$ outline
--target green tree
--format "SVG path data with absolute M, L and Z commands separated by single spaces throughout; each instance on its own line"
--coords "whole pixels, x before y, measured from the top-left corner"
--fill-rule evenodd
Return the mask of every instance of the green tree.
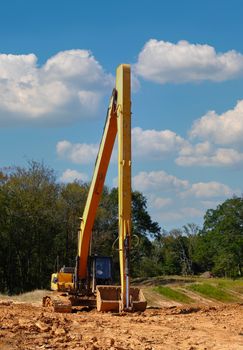
M 160 271 L 164 274 L 168 275 L 175 274 L 190 275 L 196 273 L 196 265 L 193 259 L 194 252 L 196 248 L 197 237 L 199 229 L 197 225 L 191 223 L 184 226 L 180 229 L 174 229 L 169 232 L 165 231 L 152 242 L 154 249 L 154 254 L 157 258 L 157 262 Z
M 155 275 L 157 271 L 157 264 L 151 259 L 152 253 L 152 244 L 151 239 L 158 235 L 160 231 L 159 223 L 153 222 L 147 210 L 147 202 L 145 197 L 140 192 L 134 191 L 132 194 L 132 240 L 131 263 L 132 276 L 149 275 Z M 118 278 L 119 273 L 118 244 L 118 191 L 116 187 L 109 191 L 106 187 L 105 187 L 98 210 L 93 231 L 92 246 L 93 253 L 104 255 L 112 255 L 114 263 L 115 277 Z
M 57 183 L 53 170 L 40 163 L 31 161 L 27 168 L 19 167 L 4 169 L 0 172 L 0 292 L 17 293 L 38 288 L 45 288 L 49 286 L 51 273 L 56 269 L 55 262 L 58 255 L 60 265 L 74 265 L 77 252 L 77 238 L 80 222 L 88 192 L 88 184 L 76 182 L 65 185 Z M 132 271 L 134 276 L 147 275 L 154 275 L 158 273 L 157 258 L 151 258 L 154 254 L 153 238 L 160 235 L 160 229 L 158 224 L 152 220 L 147 210 L 146 198 L 140 192 L 132 192 L 132 210 L 133 214 L 132 224 L 133 238 L 132 247 L 136 246 L 136 235 L 139 239 L 139 246 L 132 250 Z M 109 189 L 105 187 L 102 195 L 101 202 L 98 208 L 92 235 L 92 253 L 102 255 L 114 255 L 115 271 L 119 275 L 118 251 L 112 249 L 118 236 L 118 194 L 117 189 Z
M 138 237 L 138 241 L 139 243 L 132 253 L 131 259 L 131 263 L 133 276 L 155 276 L 161 273 L 158 264 L 157 258 L 154 252 L 154 247 L 152 242 L 155 238 L 160 236 L 161 229 L 158 223 L 152 220 L 147 208 L 147 200 L 143 194 L 135 190 L 132 194 L 132 231 L 134 236 Z
M 215 210 L 211 209 L 207 211 L 204 220 L 204 225 L 202 230 L 199 235 L 198 244 L 198 252 L 196 255 L 197 262 L 206 269 L 211 270 L 217 275 L 222 276 L 233 277 L 242 276 L 243 270 L 242 271 L 243 257 L 243 197 L 234 197 L 227 200 L 218 206 Z
M 74 266 L 75 257 L 77 253 L 77 244 L 78 232 L 80 225 L 80 221 L 83 211 L 88 191 L 88 186 L 89 185 L 77 182 L 66 184 L 61 184 L 60 189 L 59 196 L 57 202 L 57 212 L 59 225 L 60 229 L 58 234 L 56 235 L 54 248 L 59 261 L 60 265 L 70 266 Z
M 3 227 L 1 223 L 1 232 L 4 232 L 4 240 L 6 247 L 5 254 L 5 272 L 6 286 L 9 293 L 14 293 L 35 288 L 41 288 L 45 287 L 50 269 L 53 264 L 52 245 L 53 247 L 53 237 L 57 234 L 58 226 L 56 220 L 56 201 L 58 194 L 58 187 L 55 182 L 53 171 L 47 168 L 42 164 L 35 162 L 30 162 L 28 169 L 18 167 L 11 170 L 7 181 L 0 187 L 8 206 L 4 206 L 7 211 L 6 219 L 7 231 L 2 230 Z
M 8 248 L 7 242 L 8 230 L 8 209 L 9 205 L 8 200 L 6 194 L 3 189 L 3 187 L 7 180 L 7 176 L 2 172 L 0 170 L 0 291 L 6 291 L 7 289 L 6 281 L 5 277 L 7 273 L 7 257 L 6 253 Z

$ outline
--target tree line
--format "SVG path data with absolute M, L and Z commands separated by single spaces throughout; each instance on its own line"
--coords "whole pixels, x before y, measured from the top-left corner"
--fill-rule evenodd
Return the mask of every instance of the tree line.
M 57 182 L 54 171 L 41 163 L 32 161 L 25 167 L 4 168 L 0 172 L 0 292 L 10 294 L 49 287 L 51 273 L 57 269 L 57 265 L 74 266 L 77 249 L 77 235 L 83 210 L 88 192 L 89 184 L 76 181 L 68 184 L 61 184 Z M 148 277 L 160 275 L 180 274 L 184 275 L 199 274 L 205 271 L 210 271 L 217 276 L 238 277 L 242 275 L 243 250 L 243 198 L 235 197 L 227 200 L 214 210 L 210 209 L 205 213 L 204 224 L 201 229 L 195 224 L 188 224 L 183 227 L 167 232 L 161 228 L 157 222 L 153 221 L 147 209 L 147 200 L 141 192 L 132 191 L 132 208 L 133 246 L 131 260 L 132 273 L 133 277 Z M 114 279 L 119 277 L 119 267 L 117 247 L 115 243 L 118 235 L 118 210 L 117 189 L 105 187 L 94 224 L 91 245 L 93 254 L 108 255 L 113 256 L 114 264 Z

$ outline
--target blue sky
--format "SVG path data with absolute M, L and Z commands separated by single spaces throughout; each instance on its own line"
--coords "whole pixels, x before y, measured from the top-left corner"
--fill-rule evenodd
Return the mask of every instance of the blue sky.
M 132 115 L 133 139 L 133 188 L 142 191 L 148 199 L 148 207 L 153 219 L 158 221 L 163 228 L 170 229 L 191 222 L 201 224 L 206 210 L 213 207 L 235 194 L 242 195 L 243 133 L 243 67 L 242 15 L 243 5 L 241 0 L 187 1 L 99 1 L 57 0 L 47 1 L 10 0 L 0 3 L 0 167 L 15 165 L 26 165 L 28 160 L 43 161 L 55 170 L 59 181 L 69 182 L 76 178 L 86 181 L 90 179 L 105 119 L 109 98 L 114 82 L 115 68 L 121 63 L 131 63 L 133 73 Z M 117 168 L 114 154 L 107 178 L 107 186 L 116 184 Z

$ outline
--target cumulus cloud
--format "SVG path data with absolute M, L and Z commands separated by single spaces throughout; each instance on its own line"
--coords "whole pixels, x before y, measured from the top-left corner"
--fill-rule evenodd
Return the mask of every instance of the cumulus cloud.
M 222 166 L 226 167 L 239 166 L 243 164 L 243 153 L 231 148 L 217 148 L 213 145 L 206 141 L 207 142 L 197 144 L 193 146 L 191 145 L 181 149 L 178 156 L 175 161 L 177 165 L 184 166 Z
M 169 130 L 160 131 L 152 130 L 144 130 L 138 127 L 132 129 L 132 151 L 134 157 L 145 157 L 148 159 L 157 159 L 162 158 L 178 150 L 183 146 L 184 148 L 188 146 L 189 143 L 175 133 Z M 57 143 L 56 150 L 59 157 L 63 158 L 75 163 L 93 163 L 98 152 L 98 143 L 94 144 L 78 143 L 74 144 L 66 140 L 62 140 Z M 112 156 L 112 163 L 116 158 L 117 150 L 117 146 L 115 143 L 114 150 L 115 150 Z
M 109 74 L 106 74 L 101 66 L 90 52 L 86 50 L 67 50 L 59 53 L 48 59 L 44 65 L 39 67 L 37 62 L 37 58 L 34 54 L 22 55 L 0 54 L 0 124 L 4 125 L 8 125 L 12 123 L 24 122 L 59 123 L 67 123 L 77 119 L 88 117 L 97 110 L 100 101 L 107 89 L 111 87 L 113 79 Z
M 131 73 L 131 88 L 132 92 L 138 92 L 141 86 L 139 80 L 136 75 L 133 71 L 133 67 L 130 68 L 132 68 Z
M 152 194 L 153 195 L 148 196 L 148 199 L 153 208 L 160 209 L 166 207 L 171 206 L 172 202 L 173 204 L 173 200 L 172 198 L 164 197 L 157 196 Z
M 175 133 L 169 130 L 165 130 L 159 131 L 151 129 L 144 130 L 139 127 L 132 128 L 133 156 L 144 157 L 160 158 L 164 156 L 179 150 L 182 146 L 186 148 L 187 142 L 183 138 L 179 136 Z
M 60 76 L 65 80 L 69 81 L 69 80 L 77 82 L 80 87 L 84 87 L 97 85 L 109 84 L 109 78 L 105 76 L 102 68 L 100 64 L 96 61 L 94 57 L 90 52 L 91 51 L 76 49 L 78 50 L 71 50 L 63 51 L 58 53 L 54 56 L 47 60 L 47 61 L 43 67 L 43 71 L 47 73 L 48 77 L 55 80 L 60 78 Z M 101 79 L 105 79 L 104 83 Z
M 189 142 L 170 130 L 163 130 L 159 131 L 155 130 L 144 130 L 138 127 L 132 129 L 132 151 L 133 157 L 138 159 L 140 158 L 148 160 L 158 160 L 172 155 L 176 155 L 175 162 L 177 165 L 187 167 L 191 166 L 210 167 L 237 167 L 243 165 L 243 153 L 235 148 L 231 148 L 219 147 L 209 141 L 200 142 L 195 144 Z M 86 164 L 93 163 L 98 153 L 98 143 L 93 144 L 81 143 L 74 144 L 66 140 L 62 140 L 57 143 L 56 150 L 59 157 L 70 161 L 77 164 Z M 115 145 L 112 157 L 112 163 L 117 159 L 117 145 Z
M 82 143 L 73 144 L 69 141 L 63 140 L 64 141 L 59 141 L 56 146 L 57 155 L 61 158 L 65 159 L 77 164 L 86 164 L 93 163 L 95 160 L 98 152 L 98 148 L 99 148 L 98 144 L 85 144 L 87 143 L 80 144 Z
M 241 194 L 239 189 L 234 189 L 223 183 L 215 181 L 205 182 L 196 182 L 194 183 L 188 180 L 183 180 L 162 170 L 158 171 L 146 172 L 141 172 L 133 177 L 133 186 L 135 189 L 144 192 L 148 201 L 148 206 L 150 213 L 152 213 L 153 219 L 159 221 L 162 226 L 166 224 L 172 227 L 181 226 L 191 221 L 199 223 L 201 222 L 205 213 L 208 208 L 215 208 L 219 203 L 232 196 Z
M 170 82 L 177 83 L 202 81 L 206 80 L 213 81 L 221 81 L 236 78 L 243 74 L 243 55 L 233 50 L 223 53 L 217 53 L 214 47 L 204 44 L 192 44 L 186 41 L 180 41 L 176 44 L 169 42 L 151 39 L 144 46 L 138 57 L 138 61 L 135 66 L 135 71 L 137 75 L 149 80 L 162 84 Z
M 201 182 L 192 184 L 190 188 L 184 192 L 180 193 L 182 197 L 186 197 L 190 196 L 198 198 L 204 198 L 225 197 L 231 197 L 236 192 L 238 192 L 233 190 L 228 186 L 219 182 L 213 181 L 209 182 Z
M 212 145 L 210 144 L 211 143 L 207 141 L 205 142 L 199 143 L 195 145 L 188 143 L 181 148 L 179 152 L 180 155 L 183 156 L 190 156 L 194 154 L 198 155 L 198 156 L 206 154 L 209 154 L 212 150 Z
M 242 136 L 243 132 L 243 100 L 239 100 L 233 109 L 227 111 L 219 115 L 214 111 L 210 111 L 199 119 L 195 121 L 190 132 L 191 138 L 197 138 L 210 140 L 215 143 L 220 145 L 239 144 L 243 145 L 243 140 Z
M 200 198 L 227 197 L 240 193 L 238 192 L 240 191 L 231 189 L 230 187 L 222 183 L 214 181 L 209 182 L 205 182 L 191 183 L 187 180 L 183 180 L 173 175 L 169 174 L 162 170 L 157 171 L 153 171 L 149 172 L 142 171 L 133 177 L 133 184 L 134 188 L 140 191 L 144 191 L 150 193 L 151 199 L 154 203 L 156 198 L 159 198 L 158 194 L 163 192 L 164 193 L 170 191 L 179 194 L 181 198 L 191 197 Z
M 182 189 L 186 189 L 187 188 L 189 184 L 187 180 L 182 180 L 172 175 L 167 174 L 165 171 L 161 170 L 159 171 L 155 171 L 147 172 L 143 171 L 138 173 L 138 174 L 133 177 L 133 182 L 134 188 L 140 191 L 147 191 L 147 190 L 151 191 L 155 191 L 164 190 L 162 191 L 176 190 L 178 191 Z
M 205 209 L 214 209 L 219 205 L 220 201 L 206 200 L 202 200 L 201 203 Z
M 158 220 L 164 222 L 162 223 L 170 224 L 176 222 L 181 221 L 185 223 L 191 220 L 193 221 L 199 219 L 197 218 L 202 218 L 205 213 L 205 211 L 201 209 L 190 207 L 184 207 L 180 208 L 175 211 L 162 211 L 157 214 L 157 218 Z
M 175 161 L 177 165 L 184 166 L 213 166 L 238 167 L 243 165 L 243 154 L 242 150 L 243 144 L 242 138 L 243 130 L 243 100 L 240 100 L 233 109 L 227 111 L 219 115 L 214 111 L 210 111 L 194 122 L 189 134 L 191 143 L 189 141 L 183 144 Z M 196 140 L 204 140 L 201 142 L 193 143 Z
M 66 169 L 63 173 L 59 179 L 59 181 L 64 183 L 68 183 L 72 182 L 76 180 L 80 180 L 80 181 L 84 182 L 88 180 L 88 178 L 87 174 L 79 172 L 75 170 L 70 169 Z

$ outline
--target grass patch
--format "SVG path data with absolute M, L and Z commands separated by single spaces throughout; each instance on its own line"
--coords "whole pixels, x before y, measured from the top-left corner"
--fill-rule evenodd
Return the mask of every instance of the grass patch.
M 9 296 L 2 294 L 0 294 L 0 299 L 5 300 L 10 299 L 14 301 L 20 302 L 33 303 L 37 303 L 41 304 L 42 302 L 42 298 L 46 295 L 50 294 L 50 291 L 44 290 L 36 290 L 34 291 L 25 293 L 17 295 Z
M 218 282 L 218 286 L 222 288 L 229 289 L 233 291 L 238 293 L 243 294 L 243 280 L 233 280 L 223 279 L 219 281 Z
M 169 287 L 162 286 L 158 286 L 153 289 L 155 291 L 167 298 L 171 300 L 183 303 L 187 303 L 188 304 L 193 302 L 194 300 L 189 297 L 185 294 L 177 290 L 173 289 Z
M 209 298 L 210 298 L 223 302 L 234 302 L 239 301 L 238 299 L 229 293 L 228 293 L 220 287 L 214 286 L 210 284 L 206 283 L 201 283 L 199 284 L 193 284 L 187 287 L 190 290 L 198 293 Z

